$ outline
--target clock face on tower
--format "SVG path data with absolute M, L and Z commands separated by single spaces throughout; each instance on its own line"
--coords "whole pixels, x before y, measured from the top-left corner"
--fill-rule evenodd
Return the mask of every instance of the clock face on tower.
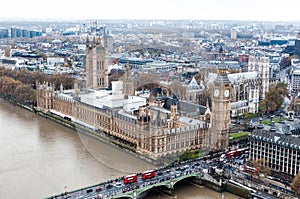
M 217 97 L 219 96 L 219 90 L 217 89 L 215 90 L 214 91 L 214 96 Z
M 230 93 L 229 94 L 229 90 L 225 90 L 224 93 L 224 94 L 225 97 L 229 97 Z

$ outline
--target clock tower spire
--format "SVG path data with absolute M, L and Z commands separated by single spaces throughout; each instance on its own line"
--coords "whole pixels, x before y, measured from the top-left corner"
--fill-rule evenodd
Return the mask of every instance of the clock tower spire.
M 226 69 L 219 69 L 219 73 L 217 77 L 212 86 L 212 92 L 211 96 L 212 100 L 211 127 L 208 138 L 208 146 L 210 146 L 211 150 L 215 150 L 226 149 L 229 144 L 229 138 L 230 116 L 230 108 L 231 92 L 232 88 L 231 87 L 231 83 L 228 78 Z

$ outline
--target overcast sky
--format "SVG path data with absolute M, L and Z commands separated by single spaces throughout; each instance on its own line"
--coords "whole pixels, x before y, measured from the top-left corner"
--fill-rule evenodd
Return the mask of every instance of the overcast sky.
M 6 0 L 1 2 L 0 7 L 0 20 L 15 19 L 35 19 L 39 20 L 48 19 L 133 19 L 188 19 L 211 20 L 247 20 L 270 21 L 300 21 L 300 13 L 296 10 L 300 10 L 300 0 L 287 0 L 283 1 L 273 0 L 89 0 L 85 1 L 81 0 L 51 0 L 47 1 L 35 0 Z

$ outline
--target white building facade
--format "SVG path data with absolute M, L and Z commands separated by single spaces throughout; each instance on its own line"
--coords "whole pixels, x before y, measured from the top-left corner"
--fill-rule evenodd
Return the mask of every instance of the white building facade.
M 269 91 L 269 75 L 270 65 L 270 61 L 269 57 L 261 56 L 255 56 L 251 55 L 250 57 L 249 55 L 248 67 L 248 71 L 250 72 L 257 71 L 260 78 L 262 82 L 262 86 L 260 90 L 261 96 L 260 94 L 260 99 L 265 99 L 266 93 L 267 92 Z

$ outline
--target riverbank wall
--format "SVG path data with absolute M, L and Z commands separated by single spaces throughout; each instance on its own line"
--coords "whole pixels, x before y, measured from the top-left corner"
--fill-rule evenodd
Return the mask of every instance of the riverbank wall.
M 194 183 L 198 185 L 203 186 L 217 192 L 228 192 L 246 199 L 250 199 L 251 197 L 251 192 L 247 189 L 238 186 L 233 184 L 226 181 L 226 182 L 215 183 L 211 181 L 205 179 L 199 178 L 194 178 L 193 180 L 192 178 L 192 183 Z
M 89 136 L 100 141 L 118 148 L 125 151 L 130 154 L 156 167 L 161 167 L 166 166 L 166 164 L 171 162 L 165 162 L 161 160 L 155 160 L 137 153 L 135 148 L 127 145 L 109 135 L 105 132 L 97 130 L 92 129 L 89 127 L 63 118 L 50 112 L 46 112 L 39 109 L 33 106 L 30 106 L 20 103 L 13 99 L 1 97 L 5 100 L 9 102 L 13 105 L 20 107 L 26 110 L 34 113 L 40 116 L 55 122 L 71 129 L 78 133 L 88 136 Z

